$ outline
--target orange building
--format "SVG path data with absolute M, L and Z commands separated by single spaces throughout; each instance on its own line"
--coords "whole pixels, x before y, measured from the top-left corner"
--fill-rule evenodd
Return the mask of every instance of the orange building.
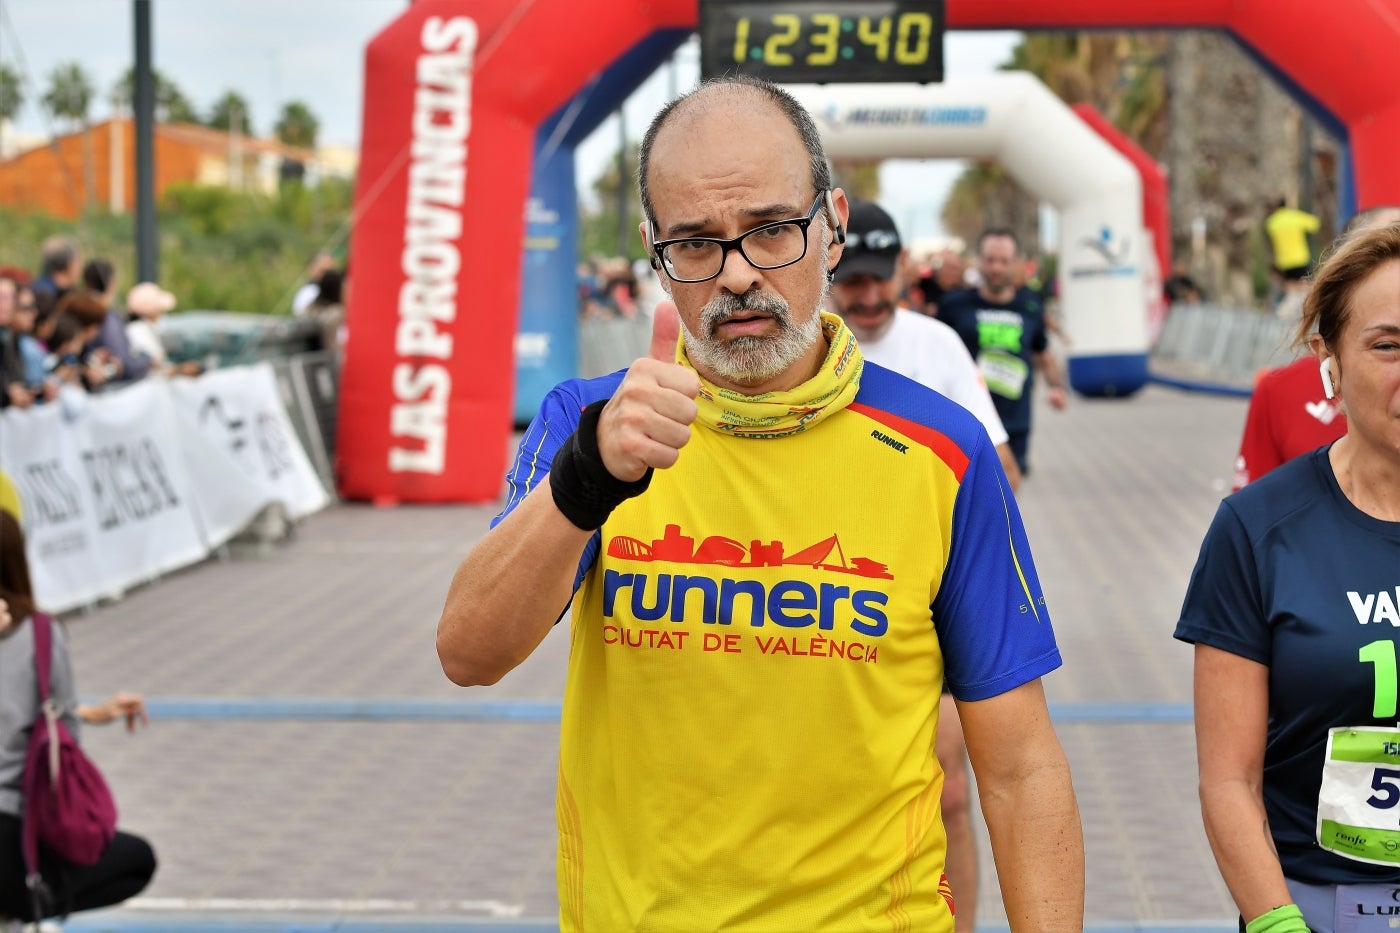
M 133 120 L 121 117 L 95 124 L 86 132 L 69 133 L 0 162 L 0 204 L 19 210 L 41 211 L 59 218 L 76 219 L 87 204 L 116 212 L 131 210 L 135 203 L 135 141 Z M 284 159 L 314 167 L 314 154 L 308 150 L 192 124 L 157 124 L 154 133 L 156 198 L 158 202 L 172 184 L 187 183 L 228 186 L 241 190 L 275 191 Z

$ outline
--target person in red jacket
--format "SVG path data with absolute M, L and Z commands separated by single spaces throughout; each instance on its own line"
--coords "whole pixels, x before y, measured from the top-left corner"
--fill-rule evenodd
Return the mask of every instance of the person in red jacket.
M 1317 360 L 1313 357 L 1305 356 L 1289 364 L 1267 372 L 1257 383 L 1251 401 L 1235 467 L 1233 489 L 1236 491 L 1293 458 L 1336 440 L 1346 433 L 1346 418 L 1337 400 L 1326 398 Z
M 1257 382 L 1251 401 L 1235 467 L 1233 490 L 1239 489 L 1293 458 L 1336 440 L 1346 433 L 1347 426 L 1345 414 L 1339 402 L 1326 396 L 1317 361 L 1313 356 L 1305 356 L 1294 362 L 1263 374 Z M 1378 206 L 1356 213 L 1338 238 L 1338 245 L 1362 231 L 1400 220 L 1400 206 Z

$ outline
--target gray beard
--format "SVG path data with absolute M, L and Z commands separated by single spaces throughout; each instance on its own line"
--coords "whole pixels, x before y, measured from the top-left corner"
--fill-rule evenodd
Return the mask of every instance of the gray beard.
M 802 357 L 822 336 L 822 324 L 818 310 L 827 298 L 827 290 L 823 288 L 818 305 L 804 323 L 795 324 L 789 306 L 780 296 L 754 290 L 738 296 L 724 292 L 702 307 L 699 336 L 693 333 L 682 322 L 685 349 L 692 363 L 738 385 L 756 385 L 777 376 Z M 725 341 L 714 337 L 718 325 L 743 310 L 758 311 L 771 315 L 779 331 L 771 336 L 743 336 Z

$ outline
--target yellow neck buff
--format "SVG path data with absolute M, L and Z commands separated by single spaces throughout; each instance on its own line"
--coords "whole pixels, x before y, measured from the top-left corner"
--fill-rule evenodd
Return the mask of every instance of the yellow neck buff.
M 716 386 L 701 377 L 701 389 L 697 399 L 699 411 L 696 423 L 722 433 L 753 439 L 773 439 L 801 433 L 844 407 L 856 396 L 863 367 L 863 359 L 854 336 L 838 315 L 823 311 L 821 315 L 822 331 L 828 345 L 828 352 L 818 372 L 810 379 L 791 390 L 752 396 Z M 677 362 L 693 370 L 681 340 L 677 353 Z

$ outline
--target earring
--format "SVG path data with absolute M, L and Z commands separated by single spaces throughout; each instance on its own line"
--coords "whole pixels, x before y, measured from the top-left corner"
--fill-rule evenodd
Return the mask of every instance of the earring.
M 1326 399 L 1331 400 L 1335 398 L 1336 394 L 1335 386 L 1332 379 L 1330 368 L 1330 357 L 1325 357 L 1321 360 L 1320 367 L 1320 376 L 1323 386 L 1324 395 Z

